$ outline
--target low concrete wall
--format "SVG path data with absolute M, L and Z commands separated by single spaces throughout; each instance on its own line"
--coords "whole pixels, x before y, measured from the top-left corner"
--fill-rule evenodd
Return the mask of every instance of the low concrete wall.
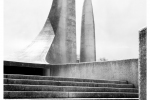
M 131 59 L 127 60 L 112 61 L 104 62 L 99 62 L 87 63 L 73 64 L 55 65 L 51 65 L 50 68 L 50 72 L 51 76 L 71 77 L 82 78 L 94 79 L 115 80 L 125 80 L 135 85 L 135 87 L 138 87 L 138 59 Z
M 10 70 L 10 68 L 15 67 L 33 68 L 38 69 L 36 68 L 40 68 L 44 70 L 44 72 L 43 74 L 47 76 L 59 76 L 69 78 L 69 77 L 80 78 L 94 79 L 98 79 L 103 80 L 101 79 L 108 80 L 125 80 L 135 85 L 135 87 L 138 87 L 138 59 L 129 59 L 129 60 L 111 61 L 106 62 L 102 62 L 84 63 L 73 64 L 55 65 L 44 64 L 26 63 L 20 62 L 4 61 L 4 70 Z M 25 74 L 29 75 L 28 71 Z M 17 74 L 21 74 L 20 71 L 19 73 L 15 73 Z M 33 75 L 35 72 L 32 72 Z M 38 72 L 36 73 L 37 75 L 38 73 Z M 11 74 L 9 73 L 8 73 L 6 74 Z

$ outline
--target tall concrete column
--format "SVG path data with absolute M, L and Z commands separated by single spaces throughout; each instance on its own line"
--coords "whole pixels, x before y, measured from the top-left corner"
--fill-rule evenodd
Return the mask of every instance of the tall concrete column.
M 81 40 L 80 55 L 80 62 L 89 62 L 96 61 L 96 54 L 95 39 L 95 27 L 94 20 L 93 11 L 92 4 L 91 0 L 85 0 L 84 3 L 82 15 L 82 21 L 81 36 Z
M 139 77 L 140 81 L 139 79 L 139 86 L 140 84 L 139 89 L 139 95 L 140 93 L 139 99 L 142 100 L 146 100 L 147 94 L 147 73 L 146 75 L 147 71 L 147 28 L 145 28 L 141 30 L 139 34 L 139 54 L 140 52 L 139 59 Z
M 53 42 L 48 52 L 46 57 L 46 61 L 51 64 L 56 64 L 71 63 L 75 63 L 76 61 L 76 23 L 75 6 L 75 0 L 53 0 L 53 2 L 49 17 L 50 20 L 55 34 L 55 37 Z

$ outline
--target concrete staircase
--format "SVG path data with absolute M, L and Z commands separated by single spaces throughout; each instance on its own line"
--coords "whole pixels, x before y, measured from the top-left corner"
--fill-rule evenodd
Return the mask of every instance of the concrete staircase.
M 125 81 L 118 81 L 98 80 L 86 79 L 72 78 L 52 77 L 53 76 L 47 77 L 47 76 L 27 75 L 7 74 L 5 74 L 4 77 L 4 98 L 7 99 L 38 99 L 57 100 L 104 100 L 139 100 L 138 97 L 138 89 L 134 88 L 134 86 L 133 84 L 129 84 Z

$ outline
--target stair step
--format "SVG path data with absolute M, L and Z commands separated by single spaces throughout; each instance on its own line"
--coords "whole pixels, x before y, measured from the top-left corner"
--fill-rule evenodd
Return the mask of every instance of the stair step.
M 62 98 L 51 98 L 53 99 L 50 98 L 46 99 L 41 98 L 37 99 L 31 99 L 34 100 L 139 100 L 139 98 L 64 98 L 66 99 Z M 15 100 L 13 99 L 4 99 L 7 100 Z M 30 100 L 28 99 L 22 99 L 25 100 Z M 16 99 L 19 100 L 23 100 L 21 99 Z
M 28 75 L 9 74 L 5 74 L 4 77 L 4 98 L 7 99 L 33 99 L 37 100 L 35 99 L 37 98 L 39 100 L 39 99 L 46 100 L 139 100 L 138 95 L 138 89 L 134 88 L 134 85 L 132 84 L 127 84 L 127 81 L 118 81 L 100 80 L 86 79 L 74 78 L 70 78 L 56 77 L 48 76 Z
M 103 83 L 110 83 L 123 84 L 127 84 L 127 81 L 117 81 L 113 80 L 115 81 L 103 80 L 98 80 L 88 79 L 74 78 L 66 78 L 62 77 L 50 76 L 45 76 L 31 75 L 27 75 L 13 74 L 5 74 L 4 77 L 5 78 L 20 79 L 26 79 L 41 80 L 48 80 L 63 81 L 68 81 L 83 82 L 88 82 Z
M 127 92 L 138 93 L 138 89 L 130 88 L 116 88 L 100 87 L 85 87 L 69 86 L 56 86 L 40 85 L 30 85 L 14 84 L 8 84 L 10 85 L 5 84 L 4 87 L 4 91 L 58 91 L 73 92 Z
M 43 92 L 39 91 L 5 91 L 4 94 L 4 98 L 8 98 L 6 99 L 11 98 L 11 99 L 14 98 L 12 99 L 23 98 L 29 98 L 27 99 L 34 98 L 138 98 L 138 94 L 136 93 L 130 93 L 118 92 L 120 93 L 116 92 L 92 92 L 88 93 L 90 92 L 60 92 L 56 91 L 58 92 L 52 91 L 53 92 L 49 91 L 43 91 L 45 92 L 41 91 Z
M 98 83 L 84 82 L 73 82 L 67 81 L 69 82 L 65 81 L 60 81 L 46 80 L 35 80 L 21 79 L 4 79 L 4 84 L 21 84 L 36 85 L 49 85 L 64 86 L 77 86 L 92 87 L 107 87 L 122 88 L 132 88 L 134 87 L 133 84 L 120 84 L 106 83 Z

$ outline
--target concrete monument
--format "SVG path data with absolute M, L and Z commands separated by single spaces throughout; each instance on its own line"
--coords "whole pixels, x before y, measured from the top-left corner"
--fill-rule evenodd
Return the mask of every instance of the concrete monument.
M 17 58 L 16 56 L 16 61 L 22 62 L 35 63 L 40 63 L 45 64 L 47 63 L 45 59 L 48 51 L 54 38 L 54 32 L 53 30 L 49 19 L 47 19 L 45 24 L 43 28 L 39 34 L 35 39 L 30 45 L 20 52 L 19 51 Z
M 85 0 L 84 3 L 83 9 L 82 20 L 81 38 L 80 56 L 80 62 L 87 62 L 96 61 L 96 54 L 95 39 L 95 27 L 94 20 L 93 11 L 92 4 L 91 0 Z
M 56 64 L 71 63 L 75 63 L 76 61 L 76 23 L 75 6 L 75 0 L 53 0 L 53 2 L 49 17 L 50 20 L 55 34 L 55 37 L 53 42 L 48 52 L 46 57 L 46 61 L 51 64 Z

